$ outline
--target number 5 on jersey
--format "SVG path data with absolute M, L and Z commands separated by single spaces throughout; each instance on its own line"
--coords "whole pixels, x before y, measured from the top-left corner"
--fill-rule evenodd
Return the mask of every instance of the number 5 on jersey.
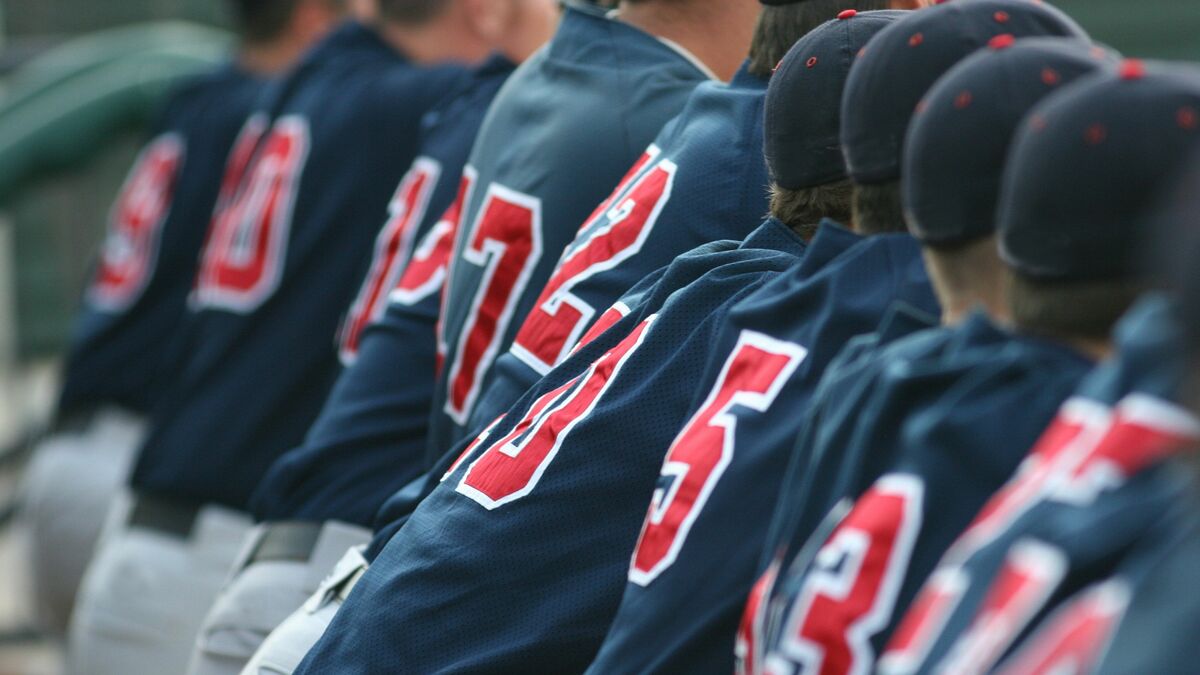
M 733 457 L 739 409 L 761 413 L 768 409 L 795 370 L 807 355 L 807 350 L 798 345 L 777 340 L 760 333 L 743 331 L 707 399 L 677 437 L 667 454 L 660 478 L 660 486 L 655 492 L 637 544 L 629 574 L 630 582 L 646 586 L 673 564 L 692 526 Z

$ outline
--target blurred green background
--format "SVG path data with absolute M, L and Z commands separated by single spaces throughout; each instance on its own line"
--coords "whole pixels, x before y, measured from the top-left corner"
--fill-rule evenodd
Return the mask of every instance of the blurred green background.
M 80 161 L 22 188 L 15 197 L 0 203 L 0 210 L 9 220 L 8 235 L 15 264 L 15 352 L 21 362 L 58 353 L 69 330 L 71 316 L 88 270 L 91 255 L 102 234 L 106 210 L 142 137 L 141 126 L 147 115 L 106 136 L 100 146 L 87 149 Z M 0 89 L 29 60 L 74 37 L 98 30 L 151 21 L 181 20 L 213 26 L 227 25 L 227 8 L 223 0 L 0 0 L 4 29 L 3 47 L 0 51 Z M 1200 60 L 1200 0 L 1058 0 L 1054 3 L 1081 21 L 1096 38 L 1131 56 Z

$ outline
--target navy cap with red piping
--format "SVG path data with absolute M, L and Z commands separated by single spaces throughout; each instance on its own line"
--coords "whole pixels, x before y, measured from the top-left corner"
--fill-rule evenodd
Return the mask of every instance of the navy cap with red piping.
M 1085 31 L 1064 13 L 1038 0 L 957 0 L 912 13 L 883 31 L 870 42 L 851 70 L 842 104 L 842 144 L 851 176 L 861 184 L 885 183 L 900 178 L 903 144 L 909 123 L 918 103 L 935 81 L 955 64 L 999 35 L 1007 34 L 1016 37 L 1053 36 L 1087 38 Z
M 1011 41 L 1007 33 L 992 40 L 989 49 L 980 50 L 950 69 L 927 93 L 911 125 L 905 143 L 902 195 L 910 231 L 925 244 L 938 245 L 960 244 L 994 233 L 999 192 L 1008 149 L 1022 119 L 1039 101 L 1077 79 L 1102 69 L 1116 70 L 1117 54 L 1096 49 L 1087 41 L 1064 38 L 1030 38 Z
M 1114 280 L 1133 277 L 1140 273 L 1139 252 L 1148 236 L 1146 223 L 1165 184 L 1180 170 L 1192 151 L 1200 150 L 1200 126 L 1187 123 L 1191 115 L 1200 114 L 1200 68 L 1178 64 L 1126 61 L 1115 71 L 1088 76 L 1052 95 L 1032 110 L 1016 136 L 1004 176 L 998 226 L 1002 258 L 1024 277 L 1048 281 Z
M 863 12 L 847 10 L 812 31 L 797 42 L 780 63 L 771 79 L 766 96 L 764 128 L 764 152 L 772 181 L 783 188 L 795 190 L 845 179 L 847 174 L 840 146 L 840 103 L 847 76 L 856 54 L 877 33 L 908 13 L 894 10 Z

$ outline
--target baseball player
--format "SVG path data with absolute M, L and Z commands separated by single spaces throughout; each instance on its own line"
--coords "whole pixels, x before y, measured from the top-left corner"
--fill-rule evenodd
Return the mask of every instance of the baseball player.
M 879 663 L 884 672 L 982 672 L 1012 667 L 1011 672 L 1058 672 L 1069 663 L 1076 673 L 1092 669 L 1095 651 L 1086 649 L 1087 641 L 1104 640 L 1129 598 L 1128 583 L 1098 584 L 1125 564 L 1136 565 L 1138 553 L 1179 535 L 1178 510 L 1189 502 L 1190 481 L 1168 460 L 1200 439 L 1200 424 L 1176 402 L 1185 368 L 1172 355 L 1178 337 L 1156 326 L 1154 307 L 1133 314 L 1118 335 L 1118 357 L 1086 380 L 1027 456 L 1019 471 L 989 501 L 948 550 L 898 627 Z M 1119 287 L 1099 280 L 1117 280 L 1128 286 L 1136 284 L 1135 243 L 1146 234 L 1143 224 L 1165 180 L 1176 174 L 1200 141 L 1191 113 L 1200 105 L 1200 72 L 1190 67 L 1127 61 L 1116 74 L 1095 75 L 1044 101 L 1028 115 L 1015 143 L 1006 176 L 1001 249 L 1018 275 L 1075 299 L 1077 311 L 1104 306 Z M 1080 627 L 1079 639 L 1056 639 L 1057 629 L 1022 647 L 1021 637 L 1072 596 L 1088 611 L 1051 617 Z
M 1079 480 L 1078 474 L 1096 473 L 1105 462 L 1119 467 L 1115 484 L 1089 493 L 1090 498 L 1067 509 L 1056 495 L 1057 507 L 1037 506 L 1028 512 L 1054 521 L 1049 527 L 1020 527 L 1025 539 L 1011 546 L 1007 558 L 1035 565 L 1037 588 L 1053 594 L 1049 600 L 1033 596 L 1033 618 L 1018 617 L 1013 628 L 999 625 L 994 633 L 1000 651 L 1019 634 L 997 671 L 1005 673 L 1186 673 L 1195 668 L 1197 607 L 1195 599 L 1197 522 L 1195 449 L 1200 446 L 1200 425 L 1193 402 L 1181 406 L 1182 387 L 1193 386 L 1194 324 L 1180 324 L 1180 308 L 1164 297 L 1147 297 L 1121 323 L 1118 360 L 1093 376 L 1113 383 L 1120 380 L 1127 391 L 1113 409 L 1112 426 L 1100 436 L 1107 447 L 1079 466 L 1088 467 L 1061 480 Z M 1066 564 L 1052 552 L 1063 542 L 1070 552 Z M 1076 550 L 1082 537 L 1093 541 L 1089 551 Z M 994 581 L 1012 576 L 1007 561 Z M 992 579 L 979 583 L 991 593 Z M 964 648 L 982 654 L 979 645 Z M 1045 559 L 1030 557 L 1047 552 Z
M 190 669 L 194 673 L 239 672 L 264 637 L 310 597 L 351 543 L 366 543 L 372 516 L 384 500 L 423 470 L 425 433 L 435 374 L 436 350 L 435 332 L 442 282 L 456 226 L 462 171 L 476 134 L 491 101 L 515 68 L 553 34 L 560 8 L 553 0 L 505 0 L 468 6 L 485 39 L 500 50 L 424 118 L 418 156 L 397 189 L 388 220 L 376 238 L 375 257 L 340 331 L 341 355 L 347 364 L 303 444 L 281 457 L 260 484 L 251 503 L 255 517 L 265 522 L 247 537 L 233 580 L 227 583 L 207 616 Z M 292 671 L 314 636 L 287 667 L 282 662 L 286 654 L 263 654 L 258 659 L 278 670 Z M 309 620 L 309 612 L 301 612 L 296 621 Z
M 1004 269 L 995 250 L 994 215 L 1007 148 L 1022 116 L 1040 99 L 1071 81 L 1112 63 L 1082 40 L 1036 39 L 1015 42 L 1003 39 L 951 70 L 928 93 L 907 137 L 903 190 L 911 229 L 921 243 L 945 308 L 943 329 L 922 332 L 877 349 L 848 371 L 831 371 L 821 390 L 823 406 L 814 408 L 797 452 L 797 463 L 807 464 L 801 481 L 812 489 L 783 507 L 806 521 L 793 536 L 794 549 L 772 561 L 779 576 L 755 624 L 768 635 L 755 661 L 765 670 L 807 667 L 847 673 L 870 664 L 926 573 L 990 493 L 1004 481 L 1091 365 L 1088 344 L 1104 334 L 1090 326 L 1045 337 L 1043 325 L 1023 311 L 1022 300 L 1044 298 L 1024 290 L 996 298 L 993 289 L 1006 287 Z M 836 602 L 821 583 L 838 570 L 857 566 L 844 580 L 862 604 L 822 609 Z M 849 507 L 834 506 L 836 528 L 808 536 L 810 523 L 827 515 L 833 498 L 844 498 Z M 1006 332 L 983 312 L 971 313 L 974 304 L 1015 327 L 1016 333 Z M 873 549 L 845 549 L 852 540 L 870 543 Z M 1114 300 L 1110 323 L 1126 306 Z M 852 645 L 841 637 L 857 630 L 859 643 Z M 854 629 L 869 613 L 870 628 Z M 894 587 L 880 587 L 884 577 L 896 580 Z M 973 98 L 964 106 L 964 90 Z
M 547 51 L 528 65 L 486 121 L 469 163 L 470 189 L 464 207 L 462 227 L 452 258 L 440 338 L 446 359 L 437 384 L 429 440 L 430 462 L 440 457 L 467 432 L 471 414 L 493 375 L 494 360 L 509 348 L 522 321 L 534 307 L 559 258 L 584 223 L 670 119 L 678 115 L 695 86 L 705 80 L 727 81 L 735 74 L 747 51 L 760 5 L 752 0 L 640 0 L 620 3 L 610 14 L 591 6 L 569 7 L 558 34 Z M 552 101 L 542 100 L 542 90 L 556 92 Z M 581 73 L 568 78 L 558 65 Z
M 1179 505 L 1169 509 L 1174 518 L 1160 520 L 1154 525 L 1163 535 L 1138 542 L 1138 553 L 1122 564 L 1112 579 L 1094 583 L 1095 592 L 1080 592 L 1024 641 L 1042 655 L 1069 654 L 1086 663 L 1099 663 L 1094 672 L 1105 674 L 1140 672 L 1185 672 L 1197 663 L 1195 632 L 1199 606 L 1195 593 L 1181 594 L 1180 590 L 1194 588 L 1200 557 L 1197 514 L 1195 450 L 1200 443 L 1192 443 L 1191 448 L 1176 452 L 1171 461 L 1190 485 L 1179 491 Z M 1197 397 L 1196 339 L 1200 334 L 1200 314 L 1197 310 L 1196 268 L 1200 246 L 1200 232 L 1195 225 L 1200 208 L 1196 188 L 1200 179 L 1200 163 L 1193 161 L 1173 191 L 1159 220 L 1151 260 L 1174 294 L 1174 299 L 1147 298 L 1124 320 L 1122 333 L 1129 337 L 1121 345 L 1123 356 L 1135 349 L 1153 355 L 1152 368 L 1182 376 L 1179 389 L 1170 397 L 1195 416 L 1200 409 Z M 1117 611 L 1097 614 L 1093 597 L 1105 598 L 1105 588 L 1128 589 L 1128 603 Z M 1088 639 L 1075 641 L 1071 636 L 1083 634 Z
M 339 367 L 332 336 L 363 275 L 372 244 L 399 179 L 415 157 L 421 116 L 464 79 L 458 66 L 427 68 L 415 64 L 453 58 L 482 59 L 488 48 L 462 27 L 459 13 L 438 11 L 441 3 L 395 0 L 381 3 L 378 24 L 347 23 L 314 48 L 291 73 L 273 82 L 241 133 L 258 138 L 241 176 L 225 176 L 233 191 L 216 208 L 201 257 L 181 345 L 187 357 L 156 409 L 131 479 L 133 495 L 110 513 L 111 530 L 89 569 L 71 628 L 69 657 L 75 671 L 102 673 L 184 670 L 195 634 L 250 525 L 246 512 L 250 493 L 274 458 L 299 443 L 328 392 Z
M 452 454 L 442 480 L 375 559 L 298 672 L 383 670 L 404 663 L 419 671 L 464 668 L 505 669 L 536 659 L 539 669 L 555 672 L 583 670 L 592 661 L 612 619 L 624 585 L 628 562 L 664 453 L 684 420 L 714 341 L 734 304 L 808 256 L 802 233 L 810 233 L 820 216 L 812 210 L 791 209 L 789 224 L 771 217 L 742 242 L 713 242 L 686 254 L 636 287 L 616 307 L 621 319 L 609 330 L 586 335 L 577 350 L 524 395 L 499 422 Z M 821 155 L 823 181 L 795 189 L 816 205 L 831 205 L 835 216 L 848 219 L 839 152 Z M 836 129 L 837 108 L 805 108 L 809 128 Z M 839 83 L 832 69 L 830 79 L 804 81 L 811 96 Z M 473 617 L 489 616 L 487 632 L 475 629 Z M 431 639 L 446 646 L 441 650 L 424 649 Z
M 108 217 L 108 233 L 78 316 L 66 364 L 53 435 L 39 445 L 25 476 L 22 491 L 22 514 L 30 532 L 34 594 L 41 624 L 55 631 L 65 631 L 76 590 L 100 530 L 104 513 L 123 480 L 143 432 L 143 419 L 161 394 L 174 362 L 168 344 L 185 312 L 186 297 L 195 275 L 196 261 L 221 183 L 222 170 L 239 131 L 261 89 L 263 79 L 286 68 L 312 42 L 333 25 L 337 14 L 330 0 L 240 0 L 234 5 L 241 42 L 230 64 L 180 85 L 170 98 L 150 140 L 130 172 Z
M 850 187 L 838 144 L 841 94 L 853 58 L 875 34 L 905 14 L 900 12 L 845 12 L 799 40 L 773 76 L 766 103 L 766 154 L 773 182 L 773 212 L 799 214 L 810 242 L 801 261 L 738 301 L 705 347 L 704 365 L 687 379 L 694 381 L 672 438 L 654 454 L 662 471 L 653 487 L 627 571 L 624 597 L 591 672 L 615 672 L 630 666 L 638 672 L 727 672 L 733 668 L 733 640 L 740 611 L 736 597 L 746 593 L 754 578 L 757 541 L 762 539 L 791 445 L 776 440 L 795 437 L 794 419 L 825 364 L 849 337 L 872 328 L 885 308 L 899 298 L 932 312 L 937 307 L 910 237 L 854 223 L 861 236 L 813 213 L 806 195 L 820 185 L 830 200 L 820 210 L 849 222 Z M 782 413 L 768 427 L 757 428 L 752 419 L 774 409 Z M 741 544 L 729 548 L 731 530 Z M 747 442 L 747 429 L 757 433 Z

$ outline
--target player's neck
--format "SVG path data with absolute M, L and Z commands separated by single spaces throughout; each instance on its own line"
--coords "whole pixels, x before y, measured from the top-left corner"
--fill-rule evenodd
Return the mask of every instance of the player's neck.
M 308 46 L 306 42 L 286 38 L 258 44 L 243 43 L 235 57 L 239 67 L 247 72 L 263 77 L 270 77 L 281 73 L 289 68 L 298 59 Z
M 1102 361 L 1110 357 L 1114 352 L 1112 344 L 1110 340 L 1086 338 L 1069 338 L 1064 340 L 1069 346 L 1096 362 Z
M 653 35 L 674 42 L 692 54 L 722 80 L 730 80 L 747 56 L 760 6 L 757 2 L 745 2 L 741 0 L 729 0 L 722 2 L 651 1 L 637 3 L 621 2 L 616 14 L 618 19 Z
M 411 27 L 393 22 L 383 21 L 377 27 L 380 34 L 388 44 L 414 62 L 421 64 L 432 64 L 448 62 L 473 63 L 484 60 L 489 54 L 488 46 L 467 32 L 451 12 L 444 16 L 420 27 Z
M 517 65 L 522 63 L 551 39 L 556 31 L 560 15 L 556 13 L 525 12 L 504 36 L 496 46 L 496 51 Z

